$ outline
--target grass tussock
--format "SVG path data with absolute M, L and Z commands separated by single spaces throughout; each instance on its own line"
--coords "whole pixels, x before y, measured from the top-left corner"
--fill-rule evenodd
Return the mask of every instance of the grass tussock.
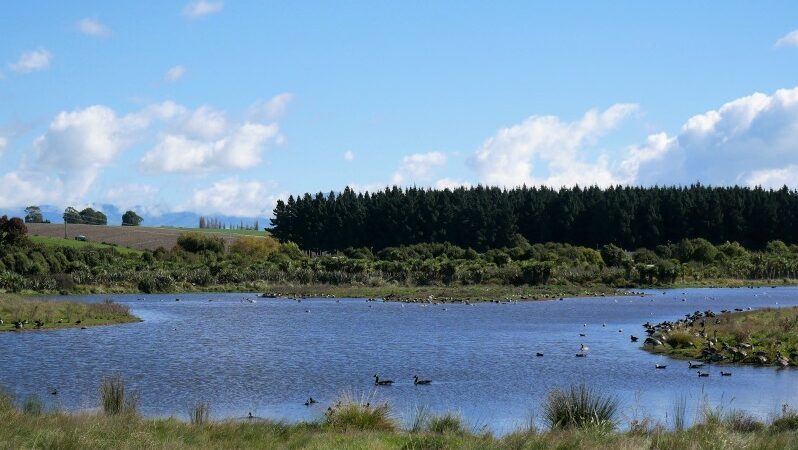
M 681 331 L 670 333 L 665 340 L 666 343 L 672 347 L 677 349 L 694 348 L 695 344 L 693 340 L 693 336 L 687 332 Z
M 545 419 L 551 429 L 574 429 L 597 428 L 612 430 L 617 427 L 619 403 L 614 397 L 604 396 L 584 385 L 572 386 L 567 390 L 556 389 L 550 393 L 543 407 Z
M 438 416 L 433 416 L 428 419 L 427 430 L 432 433 L 445 434 L 445 433 L 460 434 L 465 434 L 467 430 L 463 420 L 460 415 L 452 413 L 448 413 Z
M 208 403 L 202 402 L 198 402 L 190 407 L 189 411 L 190 423 L 193 425 L 204 425 L 208 423 L 210 418 L 210 407 Z
M 111 376 L 104 379 L 101 384 L 100 389 L 100 396 L 102 408 L 104 413 L 111 416 L 126 415 L 136 415 L 138 408 L 138 399 L 136 395 L 126 391 L 124 380 L 118 376 Z
M 397 423 L 391 412 L 387 403 L 377 404 L 373 395 L 363 395 L 359 398 L 350 393 L 346 393 L 332 406 L 327 411 L 324 421 L 324 425 L 331 430 L 344 431 L 396 431 L 398 427 Z
M 23 404 L 22 409 L 25 414 L 33 416 L 41 416 L 44 412 L 44 405 L 41 399 L 38 395 L 33 395 L 26 398 Z

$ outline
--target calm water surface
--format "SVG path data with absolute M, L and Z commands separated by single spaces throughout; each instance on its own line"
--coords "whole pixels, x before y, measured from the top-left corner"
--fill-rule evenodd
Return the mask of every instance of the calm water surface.
M 257 299 L 257 303 L 241 303 L 244 298 L 255 298 L 254 294 L 112 295 L 112 299 L 129 305 L 144 322 L 126 325 L 44 332 L 0 333 L 0 384 L 20 398 L 36 393 L 52 405 L 71 410 L 97 407 L 97 389 L 103 376 L 119 373 L 140 397 L 140 410 L 148 416 L 186 416 L 189 404 L 200 401 L 210 402 L 214 418 L 243 417 L 250 411 L 257 416 L 294 421 L 316 419 L 343 391 L 370 397 L 372 403 L 388 400 L 399 419 L 408 420 L 415 408 L 424 404 L 433 411 L 459 411 L 471 426 L 504 434 L 542 416 L 539 407 L 549 389 L 583 383 L 621 399 L 624 423 L 647 415 L 669 424 L 675 401 L 682 396 L 688 399 L 688 417 L 704 401 L 730 408 L 743 408 L 765 418 L 777 413 L 783 403 L 798 406 L 798 370 L 731 366 L 733 377 L 719 377 L 719 367 L 710 367 L 711 377 L 701 378 L 683 362 L 649 354 L 630 342 L 629 334 L 644 336 L 641 323 L 675 319 L 695 310 L 798 306 L 798 288 L 756 289 L 692 289 L 649 292 L 645 297 L 610 297 L 510 304 L 444 305 L 430 306 L 366 301 L 362 299 L 309 299 L 301 301 Z M 375 388 L 372 376 L 377 373 L 396 382 L 393 386 Z M 431 386 L 413 386 L 412 375 L 433 379 Z M 575 358 L 582 342 L 590 347 L 588 358 Z M 69 299 L 98 301 L 109 296 L 82 296 Z M 310 395 L 320 403 L 309 408 L 302 404 Z M 654 363 L 669 364 L 666 370 L 655 370 Z M 57 398 L 48 394 L 58 388 Z

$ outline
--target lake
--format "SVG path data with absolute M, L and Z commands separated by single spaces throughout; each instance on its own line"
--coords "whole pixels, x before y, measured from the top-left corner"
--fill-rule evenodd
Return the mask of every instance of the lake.
M 433 305 L 369 302 L 363 299 L 261 299 L 252 294 L 201 294 L 70 296 L 56 299 L 98 301 L 107 298 L 129 305 L 144 322 L 124 325 L 40 332 L 0 333 L 0 384 L 20 399 L 36 393 L 50 405 L 70 410 L 97 408 L 99 384 L 105 375 L 120 374 L 138 397 L 143 415 L 187 417 L 188 406 L 198 401 L 210 403 L 212 418 L 238 418 L 252 412 L 255 416 L 293 421 L 317 419 L 345 391 L 372 402 L 389 401 L 398 419 L 408 421 L 415 409 L 423 405 L 436 412 L 458 411 L 475 430 L 486 428 L 502 435 L 541 417 L 540 406 L 550 389 L 582 383 L 621 400 L 624 424 L 646 415 L 669 424 L 674 404 L 681 396 L 687 399 L 689 419 L 703 402 L 746 410 L 764 418 L 777 414 L 785 403 L 798 407 L 798 370 L 732 366 L 733 377 L 719 377 L 719 367 L 710 367 L 711 377 L 701 378 L 683 362 L 647 353 L 630 341 L 630 334 L 644 338 L 642 323 L 676 319 L 696 310 L 798 306 L 798 287 L 746 289 L 685 289 L 647 292 L 646 296 L 585 298 L 511 304 Z M 396 381 L 391 387 L 374 387 L 373 374 Z M 434 380 L 430 386 L 413 386 L 413 375 Z M 590 348 L 587 358 L 575 358 L 582 342 Z M 303 404 L 310 395 L 320 403 L 307 407 Z M 669 364 L 666 370 L 654 369 L 655 363 Z M 57 397 L 48 393 L 57 388 Z

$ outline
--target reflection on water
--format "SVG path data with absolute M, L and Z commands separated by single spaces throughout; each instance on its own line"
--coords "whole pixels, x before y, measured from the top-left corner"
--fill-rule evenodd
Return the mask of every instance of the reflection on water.
M 140 397 L 141 412 L 153 416 L 186 416 L 188 405 L 200 401 L 210 402 L 212 418 L 243 417 L 250 411 L 259 416 L 292 420 L 316 419 L 344 391 L 390 401 L 398 416 L 409 416 L 417 406 L 426 405 L 434 411 L 458 411 L 473 427 L 486 427 L 498 433 L 511 431 L 532 418 L 541 418 L 540 406 L 549 389 L 581 383 L 621 398 L 624 423 L 647 415 L 667 423 L 677 397 L 688 398 L 688 416 L 704 401 L 750 411 L 765 418 L 778 412 L 784 403 L 798 405 L 798 370 L 732 366 L 733 377 L 719 377 L 719 367 L 710 367 L 711 377 L 701 378 L 683 362 L 649 354 L 630 342 L 629 334 L 644 336 L 641 323 L 674 319 L 697 310 L 798 305 L 798 289 L 701 289 L 650 292 L 646 297 L 611 297 L 511 304 L 443 305 L 427 306 L 348 299 L 271 300 L 258 298 L 256 303 L 241 302 L 251 294 L 116 295 L 110 298 L 129 304 L 144 323 L 46 332 L 0 333 L 0 384 L 20 398 L 34 393 L 67 410 L 97 407 L 97 390 L 103 375 L 120 374 Z M 395 380 L 394 386 L 374 388 L 373 374 Z M 430 386 L 413 386 L 413 375 L 434 380 Z M 575 358 L 581 343 L 589 347 L 587 358 Z M 302 405 L 310 395 L 320 403 L 309 407 Z M 87 296 L 78 299 L 96 301 L 109 296 Z M 655 363 L 668 363 L 667 370 L 655 370 Z M 48 394 L 58 388 L 57 398 Z

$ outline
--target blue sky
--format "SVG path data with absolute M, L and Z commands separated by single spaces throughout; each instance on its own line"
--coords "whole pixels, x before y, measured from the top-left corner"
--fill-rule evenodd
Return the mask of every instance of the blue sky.
M 446 187 L 460 185 L 684 184 L 694 182 L 798 187 L 798 32 L 798 5 L 794 2 L 509 2 L 290 2 L 209 0 L 170 2 L 17 2 L 4 5 L 0 24 L 0 174 L 0 209 L 39 204 L 86 206 L 108 203 L 154 215 L 175 211 L 268 217 L 276 199 L 308 191 L 340 190 L 347 185 L 370 191 L 391 184 Z

